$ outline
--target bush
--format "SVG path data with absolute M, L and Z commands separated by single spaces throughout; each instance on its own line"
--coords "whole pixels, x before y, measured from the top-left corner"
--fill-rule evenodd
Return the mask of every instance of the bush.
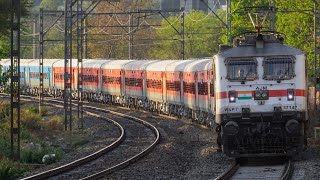
M 34 112 L 29 110 L 29 109 L 25 110 L 22 110 L 21 113 L 21 121 L 22 125 L 26 127 L 27 129 L 34 130 L 40 129 L 40 125 L 41 117 L 38 113 L 34 113 Z
M 48 120 L 44 122 L 43 121 L 43 126 L 48 129 L 53 130 L 63 130 L 64 126 L 64 119 L 60 116 L 54 116 Z
M 22 150 L 21 155 L 21 161 L 25 163 L 32 163 L 43 164 L 42 159 L 45 155 L 50 154 L 55 154 L 55 158 L 57 159 L 61 159 L 63 155 L 63 151 L 59 148 L 47 147 L 41 148 L 37 147 L 33 147 L 31 148 L 26 148 Z M 53 163 L 55 161 L 50 161 L 50 163 Z
M 1 127 L 0 128 L 0 157 L 3 156 L 8 156 L 10 153 L 10 134 L 9 129 Z
M 4 158 L 2 158 L 0 162 L 0 179 L 4 179 L 8 180 L 15 179 L 22 175 L 26 170 L 26 169 L 20 167 L 20 168 L 14 165 L 14 163 Z
M 29 149 L 27 150 L 23 150 L 21 153 L 21 161 L 25 163 L 32 163 L 41 164 L 42 162 L 42 157 L 46 154 L 40 150 Z
M 30 140 L 30 142 L 32 138 L 32 134 L 24 127 L 22 127 L 21 130 L 21 139 L 24 140 Z
M 41 107 L 41 113 L 40 111 L 41 116 L 46 116 L 48 114 L 48 110 L 47 107 Z
M 76 139 L 73 145 L 75 147 L 81 146 L 89 142 L 90 141 L 84 138 L 78 138 L 80 139 Z
M 38 113 L 39 113 L 39 108 L 34 106 L 29 107 L 26 111 L 31 113 L 35 113 L 33 114 Z

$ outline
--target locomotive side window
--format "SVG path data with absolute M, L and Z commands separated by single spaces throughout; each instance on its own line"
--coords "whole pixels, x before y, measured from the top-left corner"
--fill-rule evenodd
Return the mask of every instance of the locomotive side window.
M 226 63 L 227 69 L 227 79 L 229 79 L 231 81 L 251 81 L 257 78 L 257 63 L 255 59 L 251 58 L 244 59 L 242 58 L 239 58 L 235 59 L 228 59 Z
M 270 58 L 266 58 L 263 63 L 264 71 L 264 73 L 263 78 L 267 80 L 285 80 L 292 79 L 294 76 L 294 61 L 292 57 L 274 57 Z

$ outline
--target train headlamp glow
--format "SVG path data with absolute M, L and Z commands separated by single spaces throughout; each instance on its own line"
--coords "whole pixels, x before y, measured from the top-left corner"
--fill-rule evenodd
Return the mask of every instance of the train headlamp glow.
M 287 91 L 287 95 L 288 101 L 293 101 L 294 99 L 294 90 L 292 89 L 288 89 Z
M 268 96 L 269 95 L 265 92 L 264 92 L 261 94 L 262 98 L 266 99 Z
M 261 95 L 258 91 L 255 95 L 256 98 L 261 98 Z
M 228 92 L 229 96 L 229 102 L 232 103 L 236 102 L 236 92 L 234 91 L 230 91 Z

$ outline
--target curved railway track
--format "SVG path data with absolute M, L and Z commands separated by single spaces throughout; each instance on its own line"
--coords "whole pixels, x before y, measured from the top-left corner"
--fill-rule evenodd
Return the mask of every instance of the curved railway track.
M 253 164 L 236 161 L 232 164 L 228 170 L 215 179 L 216 180 L 237 180 L 254 179 L 258 179 L 277 180 L 275 179 L 284 180 L 290 180 L 292 176 L 293 172 L 293 164 L 290 158 L 286 162 L 269 165 L 263 165 L 266 164 L 262 161 L 258 162 L 256 162 Z
M 121 130 L 121 136 L 114 142 L 110 145 L 85 157 L 69 163 L 50 170 L 46 171 L 27 177 L 23 178 L 23 180 L 36 179 L 45 179 L 49 178 L 56 179 L 66 178 L 68 179 L 72 178 L 81 179 L 95 179 L 103 177 L 116 171 L 126 167 L 132 164 L 145 156 L 159 143 L 160 139 L 160 134 L 157 128 L 151 124 L 141 119 L 135 117 L 120 113 L 112 111 L 94 107 L 86 105 L 84 106 L 85 112 L 89 115 L 108 120 L 114 122 Z M 101 158 L 113 152 L 119 151 L 119 147 L 123 146 L 125 150 L 135 138 L 127 140 L 129 142 L 128 145 L 121 144 L 126 141 L 125 138 L 125 132 L 124 128 L 120 124 L 115 121 L 105 117 L 102 115 L 96 115 L 99 113 L 106 113 L 114 115 L 112 116 L 117 116 L 127 120 L 131 120 L 137 122 L 136 124 L 140 124 L 140 126 L 147 127 L 149 130 L 149 141 L 150 139 L 150 133 L 153 133 L 155 137 L 151 144 L 146 145 L 141 149 L 141 147 L 138 151 L 123 158 L 118 157 L 112 157 L 112 154 L 110 158 L 117 159 L 117 162 L 113 162 L 113 164 L 106 167 L 105 165 L 106 159 Z M 61 101 L 55 100 L 47 100 L 52 106 L 52 103 L 62 103 Z M 98 165 L 100 168 L 93 166 L 89 163 L 99 162 L 99 159 L 102 159 Z M 90 164 L 91 170 L 88 166 L 83 169 L 80 168 L 87 165 Z M 134 124 L 126 123 L 129 127 Z M 83 172 L 79 177 L 79 172 Z M 136 132 L 130 132 L 131 135 Z M 73 176 L 77 173 L 77 177 Z M 117 153 L 121 155 L 123 153 Z M 137 132 L 140 134 L 140 131 Z M 140 139 L 139 137 L 136 139 Z M 99 169 L 98 171 L 95 169 Z

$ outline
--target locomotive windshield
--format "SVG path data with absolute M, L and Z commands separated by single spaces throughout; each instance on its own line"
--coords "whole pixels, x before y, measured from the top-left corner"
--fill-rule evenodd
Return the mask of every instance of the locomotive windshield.
M 266 58 L 263 63 L 264 67 L 264 79 L 269 80 L 287 80 L 293 78 L 294 74 L 294 60 L 290 57 L 281 57 L 279 58 Z
M 255 59 L 229 59 L 226 64 L 227 66 L 227 78 L 231 81 L 250 81 L 254 80 L 257 76 L 257 63 Z

